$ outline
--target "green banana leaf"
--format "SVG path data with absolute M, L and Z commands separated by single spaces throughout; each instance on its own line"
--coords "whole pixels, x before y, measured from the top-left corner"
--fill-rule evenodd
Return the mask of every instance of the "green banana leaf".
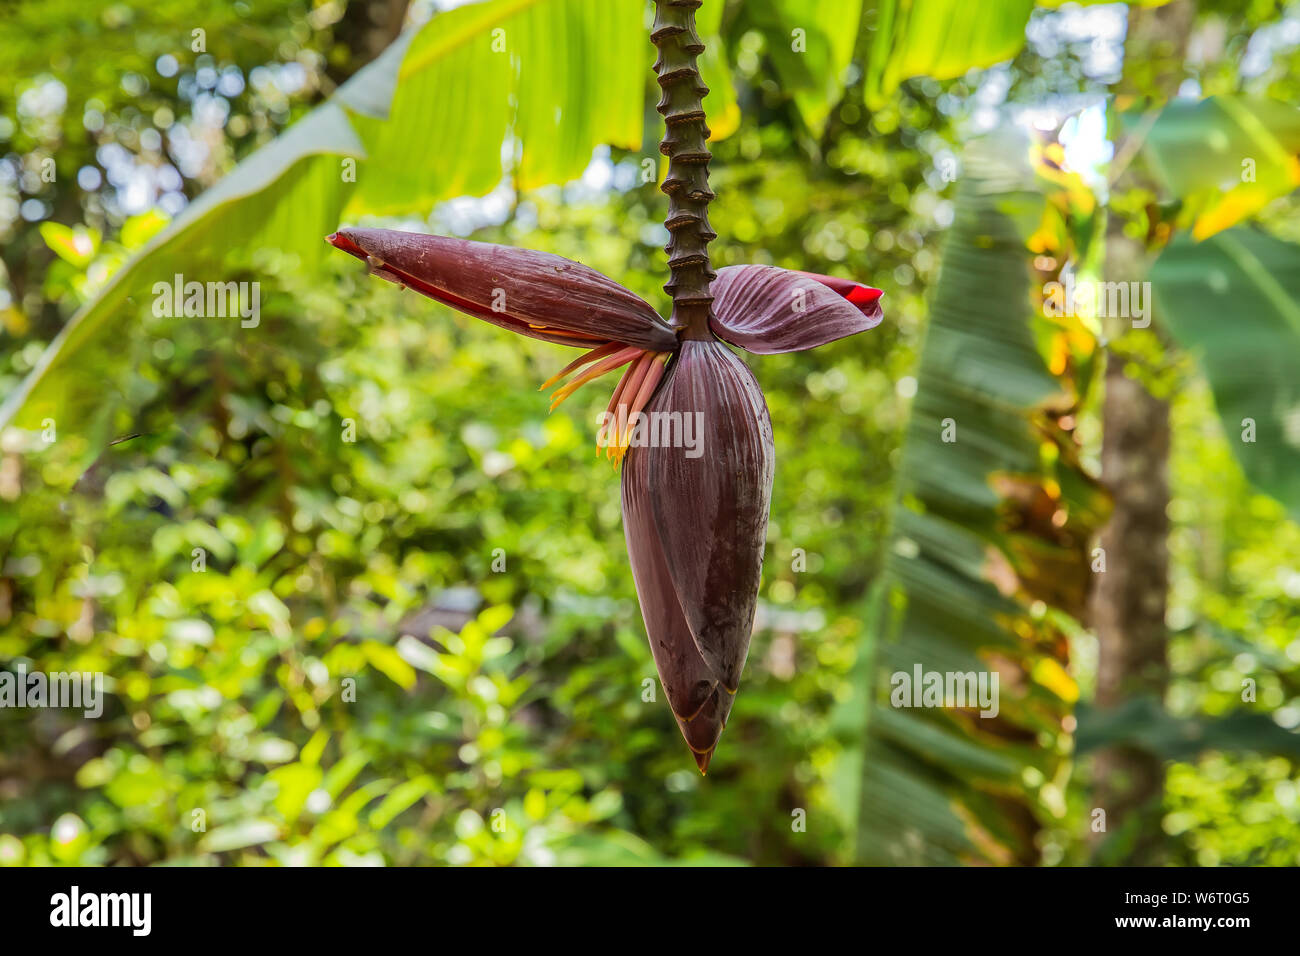
M 1182 234 L 1161 253 L 1150 272 L 1157 319 L 1184 348 L 1196 356 L 1208 379 L 1230 446 L 1251 482 L 1286 505 L 1294 516 L 1300 517 L 1300 245 L 1279 240 L 1255 228 L 1237 226 L 1198 243 Z
M 961 0 L 882 0 L 877 9 L 877 24 L 866 77 L 866 95 L 869 106 L 880 107 L 905 79 L 922 76 L 940 79 L 955 78 L 976 67 L 986 67 L 1012 58 L 1025 43 L 1025 28 L 1034 5 L 1033 0 L 1000 0 L 996 3 L 975 4 Z
M 645 82 L 653 50 L 637 11 L 601 0 L 498 0 L 459 8 L 437 18 L 413 38 L 398 71 L 390 110 L 384 118 L 361 114 L 354 121 L 370 155 L 345 214 L 350 218 L 363 213 L 423 213 L 436 201 L 462 195 L 483 195 L 498 185 L 506 173 L 500 152 L 508 136 L 519 152 L 512 174 L 524 191 L 577 177 L 590 161 L 594 146 L 604 143 L 634 150 L 641 145 Z
M 857 859 L 869 864 L 1033 863 L 1038 857 L 1033 836 L 1045 821 L 1064 812 L 1063 791 L 1071 744 L 1069 715 L 1079 692 L 1069 672 L 1064 630 L 1083 608 L 1089 572 L 1087 541 L 1104 516 L 1104 497 L 1073 458 L 1071 439 L 1054 426 L 1050 412 L 1067 404 L 1070 389 L 1050 374 L 1034 342 L 1031 272 L 1025 242 L 1046 201 L 1028 167 L 1028 143 L 1005 132 L 976 143 L 969 152 L 931 308 L 902 462 L 888 557 L 862 675 L 868 710 L 862 751 L 857 834 Z M 922 671 L 999 673 L 999 703 L 997 716 L 980 716 L 978 707 L 906 708 L 891 705 L 892 676 Z

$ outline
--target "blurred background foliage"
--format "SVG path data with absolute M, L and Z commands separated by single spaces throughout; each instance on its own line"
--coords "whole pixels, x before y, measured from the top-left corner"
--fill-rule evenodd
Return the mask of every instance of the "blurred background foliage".
M 507 336 L 367 276 L 320 241 L 338 219 L 358 219 L 555 251 L 602 270 L 661 306 L 665 269 L 650 47 L 640 15 L 603 0 L 469 3 L 302 2 L 14 3 L 0 21 L 8 82 L 0 86 L 0 391 L 11 419 L 0 457 L 0 665 L 105 672 L 110 693 L 99 721 L 69 711 L 0 709 L 0 863 L 505 864 L 968 862 L 1082 863 L 1091 855 L 1089 763 L 1073 759 L 1074 699 L 1091 697 L 1096 645 L 1069 601 L 1019 593 L 995 626 L 1048 646 L 1062 673 L 1030 680 L 1039 736 L 1005 741 L 956 715 L 924 714 L 905 732 L 866 719 L 880 692 L 882 618 L 908 512 L 943 513 L 927 491 L 914 435 L 935 369 L 972 370 L 961 354 L 922 358 L 963 297 L 938 289 L 944 235 L 961 233 L 962 154 L 1005 117 L 1037 137 L 1095 119 L 1123 61 L 1125 6 L 832 0 L 706 3 L 717 266 L 754 261 L 852 277 L 885 288 L 887 322 L 870 334 L 807 353 L 765 357 L 759 368 L 778 448 L 767 561 L 744 686 L 707 779 L 694 772 L 657 685 L 624 552 L 616 474 L 594 457 L 590 433 L 604 399 L 581 392 L 549 417 L 535 388 L 567 358 L 553 345 Z M 1252 711 L 1284 731 L 1300 725 L 1300 528 L 1244 475 L 1207 373 L 1162 338 L 1174 411 L 1169 719 L 1206 720 Z M 1248 731 L 1170 752 L 1161 826 L 1167 861 L 1187 864 L 1300 863 L 1300 774 Z M 1300 9 L 1272 0 L 1201 0 L 1185 96 L 1245 94 L 1294 103 L 1300 90 Z M 1076 501 L 1098 470 L 1099 417 L 1086 366 L 1096 335 L 1024 326 L 1022 368 L 1073 397 L 1052 410 L 1060 476 Z M 147 289 L 178 271 L 196 279 L 261 281 L 261 320 L 154 318 Z M 1086 246 L 1081 179 L 1033 186 L 1038 205 L 1065 188 L 1056 241 Z M 1256 216 L 1281 240 L 1300 240 L 1285 179 Z M 892 818 L 880 788 L 941 811 L 928 828 Z M 993 421 L 1044 422 L 1035 401 L 1011 407 L 989 383 Z M 969 529 L 1015 556 L 1006 528 L 962 509 Z M 953 600 L 956 640 L 993 627 Z M 501 73 L 490 46 L 495 28 L 521 47 Z M 986 11 L 978 37 L 954 16 Z M 59 433 L 53 445 L 36 437 L 47 414 Z

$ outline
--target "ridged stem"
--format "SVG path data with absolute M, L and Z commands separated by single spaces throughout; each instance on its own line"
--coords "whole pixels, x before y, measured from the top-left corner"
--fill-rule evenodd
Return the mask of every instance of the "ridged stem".
M 665 118 L 666 133 L 659 150 L 670 159 L 667 177 L 661 188 L 671 201 L 665 224 L 672 237 L 666 247 L 671 277 L 664 289 L 673 298 L 671 325 L 684 329 L 683 338 L 709 338 L 709 320 L 713 298 L 709 288 L 716 275 L 710 264 L 707 246 L 716 236 L 708 223 L 707 208 L 714 195 L 709 186 L 708 166 L 712 156 L 707 147 L 709 135 L 702 100 L 708 92 L 695 63 L 705 47 L 695 28 L 695 12 L 703 0 L 656 0 L 656 13 L 651 39 L 658 52 L 654 67 L 662 93 L 657 109 Z

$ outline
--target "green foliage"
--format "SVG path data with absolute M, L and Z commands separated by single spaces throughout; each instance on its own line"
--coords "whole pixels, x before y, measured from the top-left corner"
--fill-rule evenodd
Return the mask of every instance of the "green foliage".
M 852 61 L 863 4 L 860 0 L 775 0 L 770 3 L 740 5 L 733 28 L 738 32 L 754 30 L 766 40 L 765 50 L 773 66 L 778 87 L 787 95 L 792 95 L 803 121 L 814 135 L 820 135 L 839 96 L 842 80 Z M 720 14 L 723 3 L 712 4 Z
M 1200 241 L 1261 211 L 1270 202 L 1293 191 L 1300 183 L 1300 109 L 1270 98 L 1218 96 L 1199 101 L 1170 103 L 1152 117 L 1126 116 L 1124 125 L 1142 138 L 1143 152 L 1167 193 L 1165 197 L 1180 202 L 1179 224 L 1191 227 L 1192 237 Z
M 1081 755 L 1101 747 L 1116 745 L 1139 748 L 1175 760 L 1187 760 L 1207 750 L 1277 754 L 1294 759 L 1300 758 L 1300 735 L 1284 730 L 1267 714 L 1238 711 L 1216 719 L 1174 717 L 1164 709 L 1161 702 L 1148 697 L 1128 699 L 1121 707 L 1095 713 L 1087 710 L 1080 712 L 1076 751 Z
M 1300 259 L 1300 246 L 1277 239 L 1257 229 L 1241 227 L 1221 232 L 1203 241 L 1179 237 L 1162 254 L 1150 273 L 1161 319 L 1176 339 L 1198 357 L 1210 382 L 1229 443 L 1251 480 L 1286 504 L 1293 515 L 1300 514 L 1300 271 L 1294 267 Z
M 1300 711 L 1293 704 L 1300 687 L 1300 575 L 1300 526 L 1288 519 L 1280 502 L 1252 488 L 1233 454 L 1238 432 L 1226 432 L 1220 425 L 1208 385 L 1202 379 L 1179 391 L 1173 403 L 1173 428 L 1178 437 L 1171 466 L 1172 489 L 1170 550 L 1174 569 L 1169 606 L 1171 685 L 1166 707 L 1175 718 L 1202 723 L 1245 713 L 1275 725 L 1239 743 L 1236 752 L 1207 750 L 1172 766 L 1167 777 L 1165 830 L 1184 862 L 1196 865 L 1295 865 L 1297 858 L 1293 836 L 1300 805 L 1294 760 L 1262 754 L 1265 742 L 1281 740 L 1279 730 L 1294 732 L 1300 725 Z

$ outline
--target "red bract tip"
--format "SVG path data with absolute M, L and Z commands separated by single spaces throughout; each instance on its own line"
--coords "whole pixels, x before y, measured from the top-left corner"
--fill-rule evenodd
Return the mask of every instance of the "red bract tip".
M 807 272 L 798 273 L 820 282 L 839 294 L 861 310 L 865 315 L 879 311 L 871 308 L 879 301 L 883 294 L 882 290 L 868 286 L 846 279 Z
M 364 260 L 367 256 L 361 249 L 341 232 L 336 232 L 326 237 L 326 242 L 334 247 L 353 255 Z

